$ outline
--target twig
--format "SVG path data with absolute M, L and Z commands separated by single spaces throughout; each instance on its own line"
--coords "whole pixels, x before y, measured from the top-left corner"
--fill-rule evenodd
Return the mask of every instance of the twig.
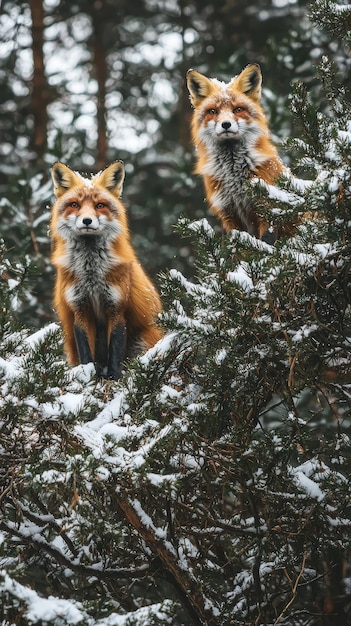
M 302 562 L 301 569 L 297 577 L 294 585 L 292 589 L 292 596 L 288 603 L 287 604 L 283 609 L 278 617 L 272 626 L 276 626 L 279 622 L 283 616 L 284 614 L 292 604 L 294 602 L 296 595 L 298 586 L 303 573 L 305 568 L 306 560 L 307 556 L 305 551 Z

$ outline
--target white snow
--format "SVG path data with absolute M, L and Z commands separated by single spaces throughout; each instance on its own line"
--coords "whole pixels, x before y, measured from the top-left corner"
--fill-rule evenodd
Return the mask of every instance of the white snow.
M 158 342 L 143 355 L 139 357 L 139 362 L 146 366 L 150 360 L 157 358 L 162 358 L 162 356 L 166 354 L 171 348 L 174 340 L 176 336 L 176 333 L 166 333 Z
M 228 281 L 237 283 L 246 290 L 253 288 L 253 283 L 251 278 L 248 273 L 248 265 L 245 263 L 241 263 L 236 269 L 235 271 L 231 271 L 227 273 L 227 279 Z
M 167 600 L 161 603 L 156 603 L 129 613 L 123 615 L 115 613 L 97 620 L 89 616 L 84 609 L 81 603 L 73 600 L 66 600 L 51 596 L 44 598 L 28 587 L 21 584 L 8 576 L 4 570 L 0 574 L 0 594 L 8 592 L 13 596 L 19 599 L 25 604 L 24 614 L 29 624 L 46 623 L 55 621 L 55 623 L 65 626 L 74 626 L 84 621 L 88 624 L 94 624 L 94 626 L 127 626 L 132 623 L 136 626 L 144 626 L 152 615 L 164 620 L 164 624 L 170 623 L 165 610 L 167 605 L 171 606 L 171 602 Z
M 226 349 L 222 348 L 223 349 L 218 350 L 215 355 L 215 361 L 217 365 L 219 365 L 226 359 L 227 353 Z
M 214 237 L 215 233 L 214 229 L 212 227 L 206 218 L 201 218 L 203 219 L 196 220 L 188 224 L 188 228 L 196 233 L 203 230 L 209 237 Z
M 291 474 L 296 485 L 309 496 L 319 502 L 320 502 L 325 498 L 325 494 L 318 483 L 321 479 L 325 479 L 330 473 L 330 469 L 325 464 L 318 460 L 313 458 L 305 462 L 298 466 L 293 468 L 291 466 Z M 344 481 L 344 477 L 339 475 L 340 479 Z
M 294 473 L 294 480 L 297 486 L 307 493 L 310 497 L 314 498 L 318 501 L 322 501 L 325 495 L 319 487 L 318 484 L 306 476 L 305 472 L 295 469 L 293 473 Z
M 142 507 L 141 503 L 135 498 L 131 503 L 134 509 L 137 514 L 139 519 L 145 528 L 152 530 L 154 536 L 158 538 L 164 540 L 167 538 L 167 533 L 166 529 L 155 526 L 150 516 L 146 513 Z M 169 546 L 171 554 L 175 554 L 174 548 L 169 542 L 165 542 Z
M 299 331 L 296 331 L 292 337 L 292 341 L 296 343 L 303 341 L 306 338 L 312 333 L 318 330 L 318 326 L 315 324 L 308 325 L 310 326 L 305 325 L 298 330 Z
M 259 178 L 255 177 L 251 179 L 251 183 L 253 186 L 258 185 L 265 189 L 268 193 L 269 198 L 276 200 L 280 202 L 285 203 L 291 206 L 295 206 L 303 203 L 304 199 L 300 196 L 296 194 L 273 185 L 267 183 Z M 301 178 L 298 184 L 296 181 L 296 188 L 302 189 L 302 183 Z M 307 187 L 308 183 L 305 180 L 305 186 Z
M 32 348 L 35 348 L 39 343 L 45 339 L 48 334 L 55 331 L 60 327 L 55 323 L 51 323 L 34 333 L 27 337 L 23 342 Z
M 23 601 L 27 607 L 26 616 L 29 622 L 34 624 L 41 621 L 45 624 L 48 620 L 59 619 L 64 619 L 64 624 L 75 625 L 82 621 L 85 616 L 81 611 L 82 605 L 76 601 L 60 599 L 50 596 L 46 598 L 40 596 L 33 590 L 20 584 L 9 577 L 5 572 L 0 572 L 4 577 L 4 581 L 0 585 L 0 591 L 8 591 L 15 596 Z

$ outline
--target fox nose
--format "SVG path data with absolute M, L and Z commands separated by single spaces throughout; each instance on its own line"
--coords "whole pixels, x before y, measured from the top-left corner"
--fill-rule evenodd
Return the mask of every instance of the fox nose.
M 89 226 L 92 224 L 92 219 L 88 217 L 84 217 L 82 221 L 84 225 L 88 227 Z
M 221 125 L 222 125 L 223 129 L 227 131 L 231 126 L 231 122 L 229 121 L 223 121 Z

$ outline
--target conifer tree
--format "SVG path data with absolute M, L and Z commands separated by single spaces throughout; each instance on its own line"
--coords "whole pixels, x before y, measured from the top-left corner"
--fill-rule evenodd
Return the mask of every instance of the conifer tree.
M 350 584 L 345 572 L 350 554 L 350 326 L 350 275 L 351 137 L 350 106 L 330 60 L 323 58 L 317 70 L 326 98 L 320 111 L 316 109 L 302 83 L 295 86 L 291 107 L 300 125 L 299 139 L 292 143 L 310 180 L 286 179 L 281 188 L 251 183 L 256 206 L 275 224 L 289 219 L 297 223 L 295 236 L 271 246 L 239 231 L 222 237 L 204 218 L 193 223 L 183 218 L 179 226 L 183 237 L 192 237 L 197 249 L 196 275 L 191 280 L 175 269 L 163 276 L 165 337 L 152 350 L 130 363 L 122 380 L 116 384 L 95 381 L 91 365 L 68 369 L 62 358 L 60 331 L 52 324 L 32 336 L 7 327 L 0 362 L 0 450 L 1 457 L 0 586 L 4 623 L 99 626 L 155 624 L 230 626 L 254 625 L 345 626 L 350 623 Z

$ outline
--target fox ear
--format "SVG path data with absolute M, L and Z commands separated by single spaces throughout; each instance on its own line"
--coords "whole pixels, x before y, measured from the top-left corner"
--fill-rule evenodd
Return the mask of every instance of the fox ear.
M 232 84 L 236 91 L 240 91 L 241 92 L 255 101 L 259 101 L 261 97 L 262 74 L 261 73 L 260 66 L 257 64 L 250 64 L 243 70 L 233 82 Z
M 54 185 L 54 192 L 57 198 L 62 195 L 72 187 L 80 182 L 78 175 L 70 168 L 64 164 L 60 162 L 55 162 L 52 167 L 52 177 Z
M 207 97 L 214 89 L 214 85 L 212 81 L 208 78 L 197 71 L 190 68 L 187 73 L 187 85 L 190 95 L 190 99 L 193 106 L 195 107 L 199 105 L 203 99 Z
M 97 183 L 106 189 L 112 194 L 119 198 L 122 194 L 123 184 L 125 176 L 125 172 L 124 163 L 121 161 L 116 161 L 105 168 L 95 179 Z

